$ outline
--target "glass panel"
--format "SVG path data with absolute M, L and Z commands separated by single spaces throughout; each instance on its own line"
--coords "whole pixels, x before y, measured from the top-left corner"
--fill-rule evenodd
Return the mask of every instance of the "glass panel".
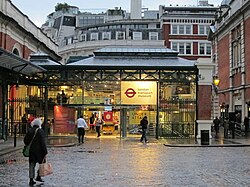
M 172 25 L 172 34 L 178 34 L 178 26 L 176 25 Z
M 184 25 L 180 25 L 179 28 L 179 34 L 185 34 L 184 29 Z
M 200 49 L 199 48 L 199 53 L 204 55 L 205 53 L 205 44 L 204 43 L 200 43 L 199 45 Z
M 165 137 L 192 137 L 194 134 L 195 115 L 196 107 L 196 87 L 193 81 L 188 83 L 160 83 L 160 92 L 159 116 L 159 135 Z
M 181 54 L 185 54 L 185 44 L 183 43 L 179 43 L 179 53 Z
M 191 54 L 191 43 L 186 43 L 186 54 Z
M 188 35 L 192 34 L 191 31 L 191 25 L 186 25 L 186 34 Z

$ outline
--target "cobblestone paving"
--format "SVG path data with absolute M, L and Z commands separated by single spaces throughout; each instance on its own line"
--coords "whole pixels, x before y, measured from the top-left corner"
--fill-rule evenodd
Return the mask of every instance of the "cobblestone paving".
M 59 147 L 49 148 L 48 160 L 53 164 L 54 172 L 52 175 L 44 177 L 45 182 L 42 186 L 68 187 L 81 186 L 93 187 L 98 186 L 118 187 L 143 186 L 160 186 L 173 187 L 177 186 L 204 187 L 221 187 L 225 186 L 229 187 L 250 186 L 250 147 L 201 147 L 175 148 L 167 147 L 155 141 L 151 141 L 152 143 L 145 144 L 139 143 L 139 139 L 120 140 L 120 139 L 94 139 L 87 139 L 84 144 L 71 147 Z M 0 186 L 28 186 L 28 159 L 21 156 L 21 151 L 15 154 L 9 155 L 9 162 L 0 164 Z

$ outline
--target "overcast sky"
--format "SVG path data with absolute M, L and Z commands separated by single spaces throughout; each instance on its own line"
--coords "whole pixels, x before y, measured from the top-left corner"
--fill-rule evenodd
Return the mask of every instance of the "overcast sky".
M 110 8 L 119 7 L 129 12 L 130 12 L 130 0 L 66 0 L 62 1 L 56 0 L 38 0 L 40 1 L 34 0 L 11 0 L 14 5 L 30 18 L 30 20 L 36 24 L 39 27 L 45 22 L 47 15 L 53 12 L 55 7 L 58 3 L 63 3 L 65 2 L 70 5 L 80 7 L 78 8 L 82 11 L 97 12 L 101 12 L 106 10 Z M 178 4 L 180 6 L 192 6 L 197 5 L 198 0 L 142 0 L 142 8 L 148 8 L 151 10 L 159 10 L 159 5 L 163 5 L 168 6 L 171 4 L 174 6 Z M 208 0 L 209 4 L 213 4 L 217 7 L 223 0 Z

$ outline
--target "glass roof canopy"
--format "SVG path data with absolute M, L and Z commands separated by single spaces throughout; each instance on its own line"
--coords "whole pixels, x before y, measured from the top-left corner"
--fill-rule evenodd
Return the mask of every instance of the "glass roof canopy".
M 1 48 L 0 49 L 0 67 L 20 73 L 26 75 L 31 76 L 38 73 L 44 72 L 47 71 L 43 68 L 37 65 L 36 65 L 29 61 L 23 59 L 16 55 L 5 50 Z

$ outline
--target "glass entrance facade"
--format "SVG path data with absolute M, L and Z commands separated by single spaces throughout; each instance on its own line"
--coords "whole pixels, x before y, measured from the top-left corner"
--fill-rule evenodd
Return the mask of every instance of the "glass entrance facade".
M 48 121 L 47 125 L 50 134 L 76 134 L 75 121 L 82 113 L 95 135 L 94 126 L 92 119 L 92 115 L 100 117 L 105 121 L 102 131 L 104 135 L 129 136 L 136 136 L 140 134 L 140 120 L 146 115 L 149 120 L 149 135 L 157 137 L 186 138 L 195 136 L 196 105 L 197 69 L 194 62 L 179 58 L 177 52 L 164 48 L 108 48 L 95 52 L 95 57 L 90 57 L 79 61 L 64 65 L 42 65 L 43 68 L 47 70 L 44 74 L 41 86 L 33 89 L 27 88 L 35 92 L 27 92 L 26 109 L 19 111 L 24 111 L 30 116 L 30 111 L 44 117 Z M 18 116 L 23 115 L 24 112 L 21 112 Z M 36 60 L 41 60 L 40 57 Z
M 89 131 L 89 135 L 95 135 L 95 126 L 91 120 L 92 115 L 97 115 L 105 121 L 102 130 L 103 135 L 116 136 L 139 136 L 141 131 L 139 124 L 144 115 L 148 117 L 149 123 L 148 135 L 161 137 L 178 138 L 184 138 L 193 137 L 195 130 L 196 108 L 196 83 L 195 74 L 182 72 L 182 79 L 176 79 L 173 81 L 152 81 L 138 80 L 134 81 L 120 80 L 106 80 L 92 81 L 88 80 L 80 82 L 78 85 L 72 85 L 48 86 L 48 134 L 72 134 L 76 133 L 75 125 L 75 121 L 80 114 L 83 114 L 90 127 Z M 44 87 L 29 87 L 26 94 L 24 86 L 20 86 L 19 91 L 23 90 L 21 97 L 25 96 L 25 105 L 20 105 L 19 114 L 15 114 L 16 120 L 20 121 L 19 117 L 26 113 L 28 117 L 35 113 L 38 116 L 44 116 Z M 124 100 L 124 96 L 131 99 L 133 93 L 130 89 L 135 90 L 135 96 L 141 94 L 141 98 L 138 98 L 130 103 Z M 146 86 L 146 82 L 155 85 L 156 89 L 151 92 Z M 148 97 L 157 97 L 151 101 L 147 101 Z M 129 89 L 122 88 L 125 82 Z M 136 85 L 139 85 L 138 89 Z

